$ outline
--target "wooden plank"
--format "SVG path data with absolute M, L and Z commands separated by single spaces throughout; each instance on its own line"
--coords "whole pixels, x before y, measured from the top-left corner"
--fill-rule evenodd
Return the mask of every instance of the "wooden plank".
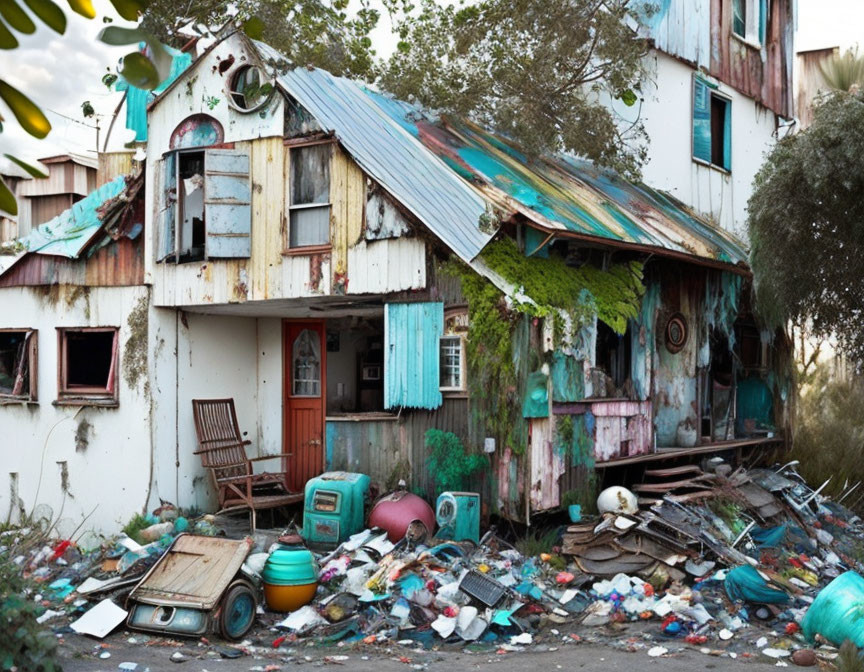
M 748 439 L 722 442 L 718 442 L 693 448 L 665 448 L 660 451 L 644 455 L 603 461 L 598 460 L 595 466 L 599 469 L 641 463 L 660 461 L 701 454 L 720 452 L 746 447 L 763 447 L 783 443 L 782 436 L 768 439 Z

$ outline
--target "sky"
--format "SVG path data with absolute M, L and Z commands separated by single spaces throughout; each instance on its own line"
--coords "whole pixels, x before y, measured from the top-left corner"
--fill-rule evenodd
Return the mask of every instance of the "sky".
M 108 0 L 94 0 L 98 17 L 90 21 L 67 10 L 68 24 L 65 35 L 58 35 L 37 21 L 37 31 L 31 36 L 16 34 L 21 44 L 18 49 L 0 52 L 0 73 L 11 84 L 19 88 L 44 109 L 52 125 L 52 131 L 45 140 L 35 140 L 22 131 L 6 109 L 1 110 L 6 120 L 0 139 L 0 154 L 11 153 L 27 161 L 68 152 L 83 152 L 96 149 L 95 121 L 101 126 L 100 149 L 115 108 L 123 95 L 109 90 L 100 82 L 108 67 L 113 71 L 120 57 L 129 51 L 129 47 L 108 47 L 95 38 L 104 26 L 102 16 L 113 17 L 115 25 L 127 25 L 115 13 Z M 849 48 L 860 40 L 864 48 L 864 0 L 798 0 L 799 17 L 796 48 L 800 50 L 834 46 Z M 131 137 L 131 131 L 125 130 L 125 113 L 121 111 L 110 137 L 109 149 L 119 150 Z M 385 55 L 391 51 L 394 40 L 388 33 L 389 27 L 385 18 L 373 36 L 379 53 Z M 96 111 L 96 119 L 84 119 L 80 104 L 89 99 Z

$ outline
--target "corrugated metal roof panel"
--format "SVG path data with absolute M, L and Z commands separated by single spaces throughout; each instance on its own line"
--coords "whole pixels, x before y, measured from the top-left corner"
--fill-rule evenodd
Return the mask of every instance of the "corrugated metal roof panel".
M 369 98 L 457 174 L 505 212 L 518 213 L 542 227 L 631 245 L 654 248 L 735 265 L 746 263 L 747 255 L 744 244 L 671 196 L 641 183 L 630 183 L 612 172 L 571 156 L 547 157 L 532 161 L 505 140 L 473 124 L 425 116 L 418 108 L 367 91 Z
M 76 258 L 103 225 L 98 211 L 106 202 L 118 196 L 126 188 L 126 177 L 120 176 L 98 188 L 56 217 L 42 225 L 20 240 L 28 252 Z
M 372 95 L 361 85 L 350 80 L 334 76 L 323 70 L 297 67 L 277 76 L 279 85 L 302 104 L 326 130 L 332 131 L 362 169 L 409 210 L 458 255 L 466 261 L 473 259 L 491 238 L 492 232 L 480 230 L 480 222 L 487 209 L 484 199 L 450 170 L 412 135 L 408 127 L 379 102 L 380 96 Z M 255 42 L 264 60 L 285 61 L 284 57 L 267 45 Z

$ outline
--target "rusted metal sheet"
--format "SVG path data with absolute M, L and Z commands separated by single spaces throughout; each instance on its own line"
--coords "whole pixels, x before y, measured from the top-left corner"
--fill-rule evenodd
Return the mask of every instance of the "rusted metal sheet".
M 0 276 L 0 287 L 29 286 L 41 286 L 59 284 L 82 286 L 131 286 L 143 284 L 144 276 L 144 259 L 143 242 L 140 238 L 133 241 L 124 237 L 100 249 L 87 260 L 76 260 L 44 255 L 28 254 L 16 264 L 6 273 Z
M 829 90 L 820 69 L 826 60 L 838 53 L 838 46 L 806 51 L 799 51 L 797 55 L 797 67 L 796 116 L 802 130 L 807 128 L 813 120 L 815 97 L 821 92 L 825 92 Z
M 541 162 L 526 162 L 521 152 L 505 140 L 470 122 L 434 117 L 407 103 L 379 98 L 374 99 L 433 153 L 464 179 L 472 184 L 490 203 L 509 216 L 560 236 L 597 240 L 609 245 L 638 249 L 703 263 L 737 265 L 746 264 L 747 255 L 741 241 L 719 228 L 670 195 L 640 183 L 631 183 L 611 172 L 571 156 L 547 157 Z
M 755 45 L 738 38 L 732 34 L 732 0 L 711 0 L 711 57 L 710 74 L 783 117 L 791 118 L 794 114 L 793 68 L 795 59 L 794 48 L 794 0 L 773 0 L 767 3 L 768 13 L 764 44 Z
M 652 416 L 652 403 L 648 401 L 623 401 L 619 402 L 598 402 L 591 404 L 591 411 L 596 419 L 596 429 L 594 447 L 595 460 L 599 462 L 624 457 L 650 453 L 653 449 L 651 420 Z
M 177 537 L 161 559 L 143 578 L 130 595 L 130 600 L 151 604 L 185 606 L 206 610 L 212 609 L 239 570 L 252 547 L 252 539 L 233 540 L 221 538 L 184 534 Z
M 564 455 L 554 450 L 554 440 L 555 423 L 553 418 L 534 418 L 529 421 L 530 425 L 529 433 L 530 485 L 530 501 L 532 511 L 543 511 L 555 508 L 560 505 L 560 492 L 559 481 L 565 470 Z

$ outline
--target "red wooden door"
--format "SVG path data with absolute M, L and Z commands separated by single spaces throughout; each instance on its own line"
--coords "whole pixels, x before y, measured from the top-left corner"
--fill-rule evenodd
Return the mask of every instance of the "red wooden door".
M 286 461 L 286 484 L 291 492 L 302 492 L 307 480 L 322 473 L 324 466 L 324 425 L 326 390 L 326 353 L 323 321 L 285 321 L 283 330 L 284 342 L 284 361 L 283 451 L 292 454 Z

